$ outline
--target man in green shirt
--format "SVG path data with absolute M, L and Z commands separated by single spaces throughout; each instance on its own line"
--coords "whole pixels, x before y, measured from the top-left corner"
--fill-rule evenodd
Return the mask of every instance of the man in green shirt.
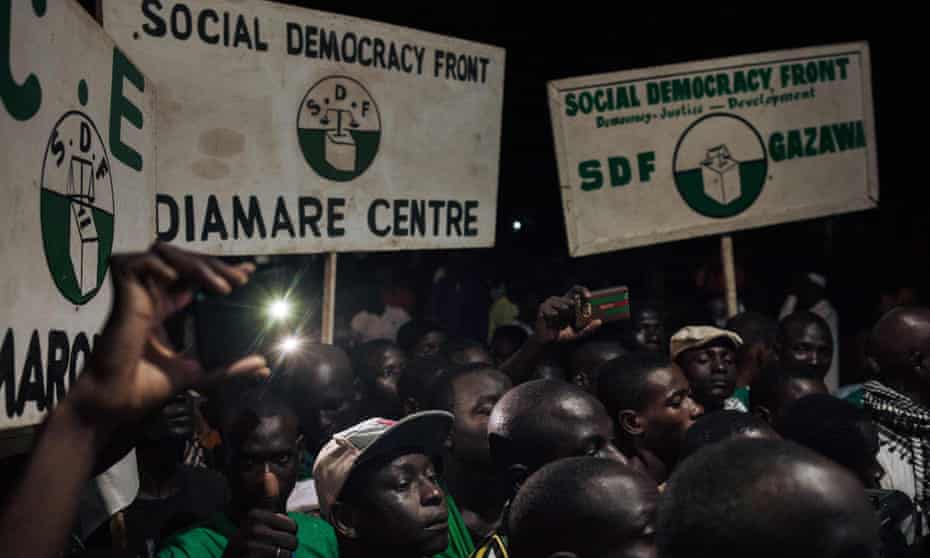
M 388 556 L 400 558 L 420 558 L 434 555 L 453 556 L 457 553 L 453 546 L 464 542 L 450 539 L 449 504 L 440 486 L 435 457 L 440 455 L 453 423 L 452 414 L 442 411 L 426 411 L 413 414 L 399 421 L 373 417 L 335 435 L 320 453 L 314 465 L 313 476 L 319 497 L 321 513 L 334 527 L 338 537 L 339 555 L 344 558 L 362 558 L 370 556 Z M 466 532 L 453 534 L 456 538 L 467 537 Z
M 227 414 L 223 426 L 223 438 L 228 449 L 225 472 L 230 486 L 231 501 L 226 511 L 215 515 L 207 521 L 169 539 L 158 554 L 159 558 L 233 558 L 257 556 L 271 558 L 335 558 L 338 554 L 335 536 L 331 527 L 319 518 L 293 513 L 285 514 L 285 503 L 296 482 L 298 458 L 302 440 L 298 432 L 298 421 L 293 409 L 266 384 L 240 394 Z

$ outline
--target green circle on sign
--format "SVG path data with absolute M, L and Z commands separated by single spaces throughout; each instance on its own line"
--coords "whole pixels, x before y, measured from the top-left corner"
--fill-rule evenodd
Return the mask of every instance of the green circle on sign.
M 43 161 L 40 194 L 40 219 L 45 256 L 53 281 L 62 295 L 73 304 L 84 305 L 95 297 L 105 280 L 114 239 L 115 217 L 114 194 L 109 161 L 104 143 L 93 121 L 84 113 L 70 110 L 58 120 L 50 136 Z
M 340 182 L 352 181 L 366 171 L 375 159 L 379 148 L 381 136 L 381 124 L 379 110 L 373 98 L 364 86 L 356 80 L 345 76 L 332 76 L 320 80 L 309 89 L 302 100 L 297 114 L 297 135 L 302 154 L 311 168 L 321 177 Z
M 767 156 L 764 143 L 760 134 L 748 121 L 736 115 L 725 113 L 716 113 L 699 118 L 685 130 L 676 145 L 673 164 L 674 180 L 678 191 L 685 203 L 693 210 L 703 216 L 713 218 L 729 218 L 740 214 L 753 205 L 761 193 L 767 177 Z

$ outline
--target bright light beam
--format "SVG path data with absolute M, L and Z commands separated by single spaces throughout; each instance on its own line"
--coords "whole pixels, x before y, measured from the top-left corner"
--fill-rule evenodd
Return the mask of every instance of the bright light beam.
M 268 308 L 268 313 L 272 320 L 279 321 L 287 320 L 291 313 L 291 305 L 286 299 L 277 299 L 272 301 Z
M 301 343 L 301 339 L 295 336 L 287 336 L 279 343 L 278 347 L 280 352 L 285 355 L 292 353 L 300 347 Z

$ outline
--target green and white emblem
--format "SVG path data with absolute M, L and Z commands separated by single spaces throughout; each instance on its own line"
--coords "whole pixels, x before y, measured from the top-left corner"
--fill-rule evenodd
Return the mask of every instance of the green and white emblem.
M 674 180 L 679 193 L 690 208 L 703 216 L 714 218 L 726 218 L 736 216 L 748 209 L 758 199 L 767 177 L 767 157 L 763 141 L 759 133 L 745 120 L 732 114 L 716 113 L 699 119 L 686 129 L 676 145 L 674 160 Z
M 96 295 L 105 279 L 114 239 L 114 196 L 110 164 L 104 143 L 92 120 L 81 111 L 69 111 L 58 120 L 49 138 L 42 166 L 40 212 L 44 250 L 48 266 L 57 288 L 66 299 L 77 305 L 86 304 Z
M 297 123 L 297 134 L 303 156 L 312 169 L 323 178 L 341 182 L 351 181 L 366 171 L 374 160 L 379 148 L 381 136 L 381 123 L 378 108 L 373 98 L 360 82 L 344 76 L 334 76 L 322 79 L 310 88 L 301 102 Z

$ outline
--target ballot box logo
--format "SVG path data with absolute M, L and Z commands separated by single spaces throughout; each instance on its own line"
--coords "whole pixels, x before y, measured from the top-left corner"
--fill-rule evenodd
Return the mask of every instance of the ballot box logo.
M 114 197 L 110 163 L 103 141 L 93 121 L 84 113 L 70 110 L 57 121 L 49 138 L 42 166 L 40 212 L 44 250 L 49 270 L 58 289 L 65 298 L 76 305 L 82 305 L 94 298 L 104 281 L 112 249 L 114 230 Z
M 357 80 L 343 76 L 332 76 L 320 80 L 309 89 L 302 100 L 298 114 L 297 131 L 300 148 L 307 163 L 319 176 L 333 181 L 348 182 L 363 174 L 371 165 L 378 152 L 381 136 L 381 121 L 377 105 L 367 89 Z
M 674 158 L 674 179 L 678 192 L 689 207 L 701 215 L 712 218 L 729 218 L 740 214 L 752 206 L 761 193 L 767 177 L 767 157 L 762 137 L 749 122 L 740 117 L 725 113 L 715 113 L 701 118 L 689 126 L 681 136 L 676 146 Z

